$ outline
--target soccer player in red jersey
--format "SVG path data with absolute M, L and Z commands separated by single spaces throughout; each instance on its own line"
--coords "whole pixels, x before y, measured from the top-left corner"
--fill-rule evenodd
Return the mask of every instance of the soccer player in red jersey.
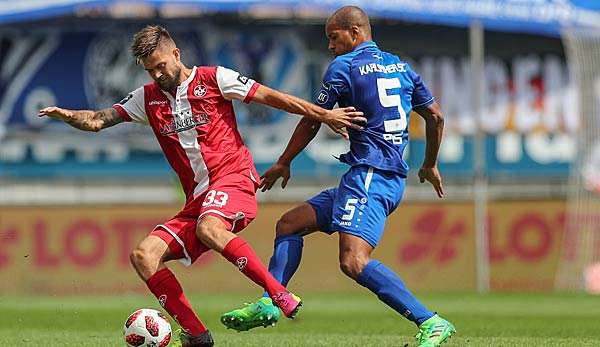
M 154 81 L 135 90 L 113 107 L 97 111 L 81 110 L 68 110 L 56 107 L 48 107 L 39 111 L 39 115 L 58 119 L 78 129 L 96 132 L 122 122 L 138 122 L 151 127 L 168 161 L 179 177 L 186 196 L 185 207 L 171 219 L 157 226 L 131 253 L 131 262 L 139 275 L 164 308 L 182 327 L 179 344 L 186 347 L 212 346 L 214 342 L 208 330 L 193 310 L 175 276 L 165 265 L 166 261 L 177 260 L 189 266 L 202 254 L 210 249 L 215 250 L 238 267 L 243 274 L 263 288 L 286 316 L 293 318 L 302 302 L 272 276 L 250 246 L 237 233 L 245 228 L 256 216 L 257 206 L 255 192 L 260 183 L 251 155 L 244 144 L 237 128 L 232 99 L 260 103 L 328 124 L 335 131 L 347 137 L 346 127 L 358 129 L 365 120 L 354 108 L 327 110 L 301 99 L 273 90 L 229 69 L 219 66 L 186 67 L 180 60 L 180 51 L 165 28 L 158 26 L 148 26 L 135 34 L 131 48 L 136 59 L 150 75 Z

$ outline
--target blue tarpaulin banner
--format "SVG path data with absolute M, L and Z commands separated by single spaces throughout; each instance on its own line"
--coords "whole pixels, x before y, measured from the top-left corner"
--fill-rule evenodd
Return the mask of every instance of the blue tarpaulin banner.
M 360 0 L 350 1 L 328 0 L 274 0 L 270 1 L 250 0 L 243 1 L 223 0 L 218 1 L 182 0 L 125 1 L 71 0 L 52 0 L 8 1 L 0 1 L 0 23 L 10 23 L 35 20 L 75 14 L 87 8 L 98 8 L 128 5 L 144 5 L 160 9 L 166 6 L 182 6 L 210 11 L 250 11 L 268 8 L 286 8 L 290 10 L 320 12 L 326 15 L 333 9 L 350 4 L 358 5 L 366 10 L 371 16 L 397 19 L 414 22 L 462 26 L 467 26 L 474 20 L 480 20 L 486 28 L 494 30 L 527 32 L 554 35 L 558 34 L 564 29 L 585 27 L 600 28 L 600 1 L 594 0 L 421 0 Z

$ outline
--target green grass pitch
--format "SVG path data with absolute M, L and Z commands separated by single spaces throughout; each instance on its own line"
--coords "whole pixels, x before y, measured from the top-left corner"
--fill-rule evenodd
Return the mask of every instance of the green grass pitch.
M 580 295 L 538 294 L 497 294 L 482 296 L 471 294 L 420 295 L 427 306 L 438 311 L 456 325 L 459 333 L 443 346 L 600 346 L 600 298 Z M 260 328 L 240 334 L 226 329 L 217 321 L 221 312 L 255 298 L 248 295 L 212 295 L 192 296 L 191 300 L 201 317 L 211 330 L 218 346 L 410 346 L 414 346 L 415 326 L 380 303 L 375 297 L 366 292 L 346 294 L 304 294 L 305 305 L 295 321 L 283 320 L 274 328 Z M 30 297 L 26 298 L 0 297 L 0 346 L 123 346 L 122 325 L 126 317 L 135 309 L 144 307 L 157 308 L 157 304 L 148 296 L 109 297 Z

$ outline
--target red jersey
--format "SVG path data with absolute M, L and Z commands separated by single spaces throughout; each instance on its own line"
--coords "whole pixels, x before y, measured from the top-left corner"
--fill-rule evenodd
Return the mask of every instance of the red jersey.
M 238 130 L 232 103 L 233 98 L 249 103 L 260 84 L 232 70 L 220 66 L 216 67 L 194 67 L 189 77 L 177 87 L 176 96 L 162 90 L 155 82 L 143 86 L 135 90 L 120 102 L 112 106 L 124 120 L 142 123 L 151 127 L 168 161 L 179 177 L 186 196 L 186 212 L 195 198 L 203 194 L 211 184 L 228 174 L 237 173 L 248 176 L 256 183 L 258 177 L 250 152 L 244 144 Z

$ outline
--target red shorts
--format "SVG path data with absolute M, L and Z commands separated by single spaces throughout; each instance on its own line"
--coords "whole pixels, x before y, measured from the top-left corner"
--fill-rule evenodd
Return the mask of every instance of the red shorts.
M 171 219 L 163 224 L 157 225 L 150 235 L 158 236 L 168 244 L 171 254 L 171 259 L 177 259 L 188 267 L 197 260 L 200 255 L 209 250 L 196 236 L 196 226 L 203 216 L 209 215 L 221 219 L 229 230 L 236 233 L 246 228 L 256 216 L 257 211 L 256 192 L 258 184 L 249 177 L 241 174 L 230 174 L 212 183 L 206 191 L 187 204 L 181 212 Z

